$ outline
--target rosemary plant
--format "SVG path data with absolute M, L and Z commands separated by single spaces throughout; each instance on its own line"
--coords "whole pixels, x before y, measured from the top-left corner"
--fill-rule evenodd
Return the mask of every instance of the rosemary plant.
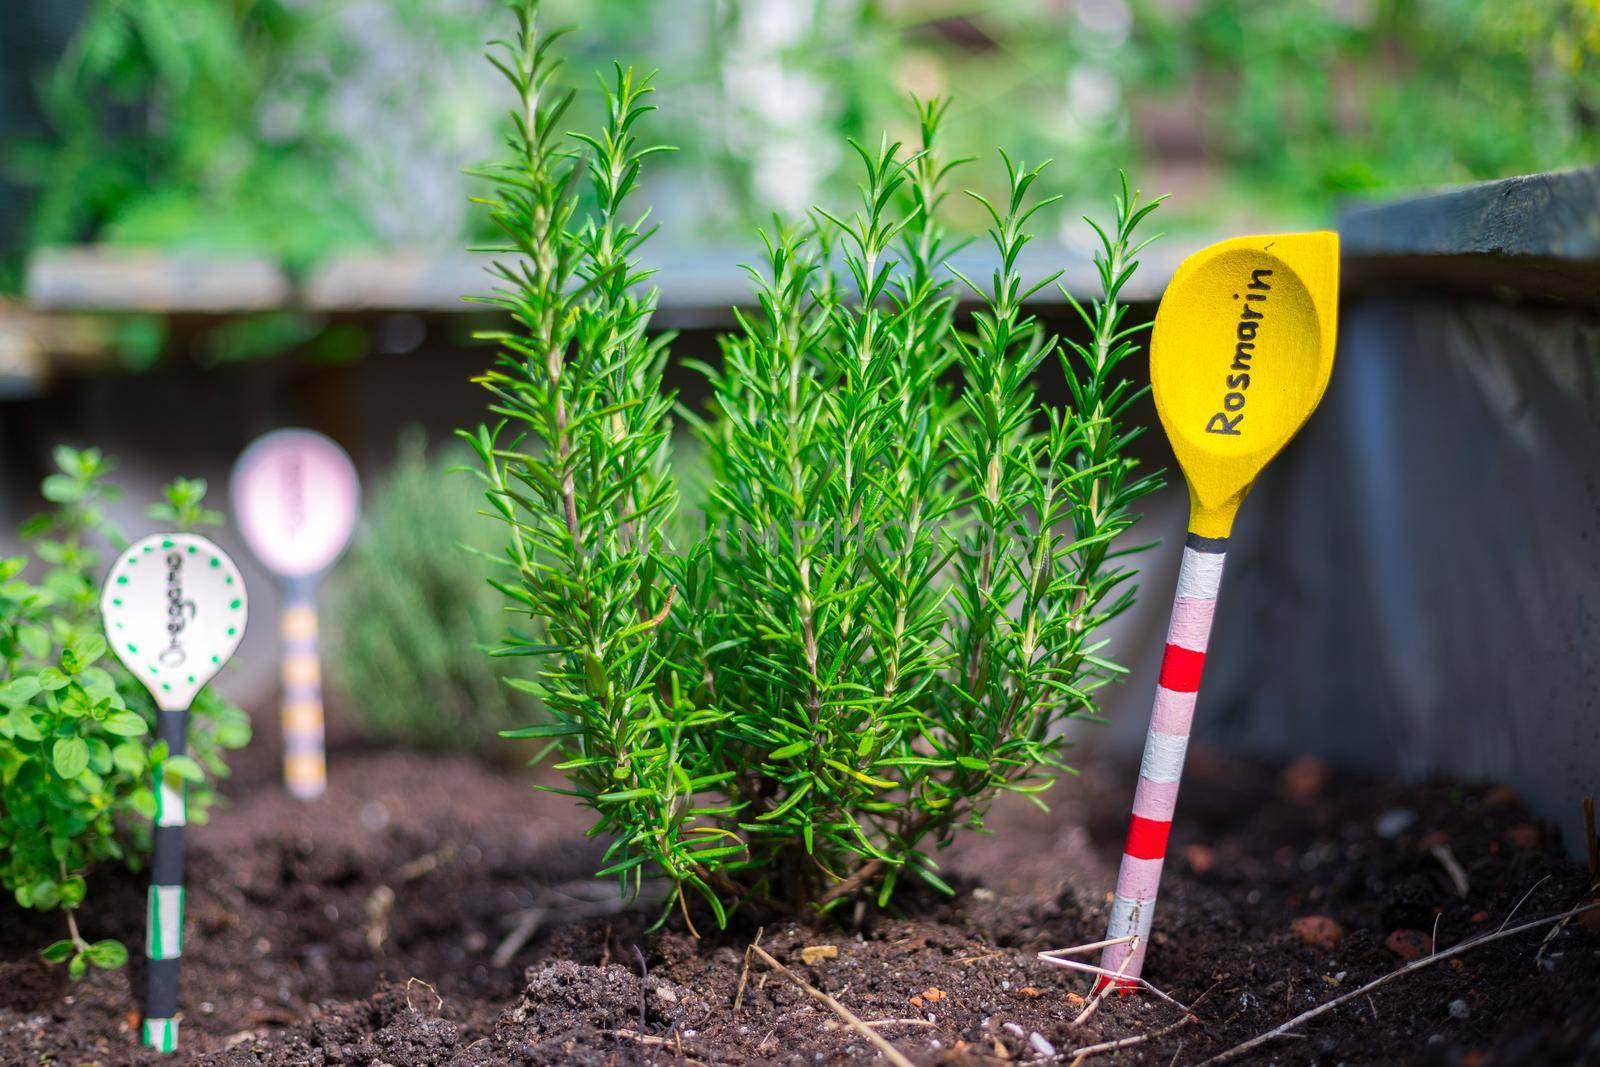
M 937 143 L 946 102 L 918 102 L 918 143 L 856 147 L 864 173 L 860 206 L 763 233 L 764 260 L 749 270 L 757 298 L 721 343 L 721 365 L 702 368 L 714 396 L 709 414 L 682 413 L 699 437 L 710 484 L 703 531 L 685 545 L 668 536 L 677 499 L 667 460 L 673 399 L 662 389 L 666 339 L 646 336 L 656 297 L 636 256 L 649 231 L 625 206 L 650 148 L 637 139 L 650 85 L 619 67 L 604 85 L 608 121 L 597 136 L 557 134 L 572 95 L 551 92 L 557 62 L 532 0 L 517 0 L 518 34 L 490 57 L 517 92 L 508 162 L 482 171 L 495 190 L 484 202 L 504 238 L 491 303 L 508 313 L 512 328 L 487 335 L 500 354 L 482 379 L 499 423 L 471 434 L 492 512 L 506 523 L 506 548 L 495 583 L 523 623 L 494 655 L 542 657 L 535 679 L 506 679 L 540 697 L 550 720 L 507 735 L 547 738 L 576 797 L 596 812 L 594 832 L 610 840 L 604 870 L 635 890 L 645 877 L 666 876 L 687 922 L 693 894 L 723 922 L 728 906 L 750 898 L 831 908 L 865 893 L 884 904 L 908 875 L 946 891 L 933 855 L 962 826 L 979 828 L 999 792 L 1039 795 L 1066 766 L 1061 723 L 1094 714 L 1096 690 L 1121 670 L 1103 654 L 1099 626 L 1131 604 L 1133 571 L 1115 540 L 1134 523 L 1133 504 L 1158 483 L 1135 469 L 1127 413 L 1139 393 L 1119 369 L 1138 347 L 1119 295 L 1137 266 L 1136 226 L 1152 211 L 1123 185 L 1110 226 L 1098 227 L 1101 295 L 1087 306 L 1071 301 L 1089 333 L 1084 344 L 1052 337 L 1025 307 L 1054 277 L 1027 284 L 1019 266 L 1035 215 L 1053 202 L 1033 195 L 1042 172 L 1004 156 L 1005 198 L 984 201 L 997 266 L 982 284 L 946 267 L 956 244 L 939 222 L 955 168 Z M 1032 385 L 1044 368 L 1064 374 L 1072 407 L 1046 411 Z M 962 291 L 978 303 L 970 331 L 956 322 Z

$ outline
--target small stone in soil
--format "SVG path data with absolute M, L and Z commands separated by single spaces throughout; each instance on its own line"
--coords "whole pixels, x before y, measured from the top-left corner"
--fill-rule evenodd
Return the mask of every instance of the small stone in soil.
M 1388 840 L 1397 837 L 1416 822 L 1416 813 L 1409 809 L 1397 809 L 1386 811 L 1375 820 L 1374 829 L 1379 836 Z
M 365 803 L 361 808 L 359 814 L 360 821 L 365 828 L 373 832 L 379 832 L 385 829 L 390 821 L 390 814 L 386 805 L 377 801 Z
M 1205 874 L 1215 866 L 1215 855 L 1213 849 L 1203 844 L 1191 844 L 1183 848 L 1183 855 L 1190 868 L 1197 874 Z
M 1532 849 L 1537 847 L 1540 841 L 1540 833 L 1537 827 L 1529 823 L 1521 823 L 1511 827 L 1505 831 L 1505 838 L 1509 844 L 1518 849 Z
M 801 948 L 801 956 L 804 963 L 810 965 L 824 959 L 838 958 L 838 949 L 836 945 L 828 944 L 805 946 Z
M 1410 962 L 1421 958 L 1431 953 L 1433 948 L 1431 936 L 1416 930 L 1397 929 L 1388 936 L 1385 943 L 1386 948 L 1394 955 L 1404 961 Z
M 1282 790 L 1291 800 L 1303 804 L 1311 803 L 1321 794 L 1328 776 L 1326 764 L 1314 757 L 1303 756 L 1290 763 L 1279 778 Z
M 1296 918 L 1291 923 L 1291 930 L 1300 941 L 1309 946 L 1327 949 L 1334 949 L 1344 937 L 1344 929 L 1337 921 L 1326 915 L 1309 915 Z
M 1459 1020 L 1466 1020 L 1470 1018 L 1471 1012 L 1469 1005 L 1464 999 L 1457 999 L 1450 1002 L 1449 1007 L 1449 1013 L 1452 1018 Z

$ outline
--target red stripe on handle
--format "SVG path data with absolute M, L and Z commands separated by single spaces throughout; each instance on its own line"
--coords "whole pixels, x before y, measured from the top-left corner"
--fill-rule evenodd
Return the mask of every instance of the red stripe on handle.
M 1114 979 L 1108 976 L 1100 975 L 1096 979 L 1092 992 L 1097 995 L 1110 987 L 1110 991 L 1124 997 L 1136 993 L 1140 988 L 1140 983 L 1136 980 L 1122 978 Z
M 1132 815 L 1124 851 L 1128 855 L 1141 860 L 1161 859 L 1165 856 L 1171 822 L 1154 820 Z
M 1198 692 L 1205 660 L 1205 653 L 1193 651 L 1174 644 L 1166 644 L 1158 685 L 1175 692 L 1188 693 Z

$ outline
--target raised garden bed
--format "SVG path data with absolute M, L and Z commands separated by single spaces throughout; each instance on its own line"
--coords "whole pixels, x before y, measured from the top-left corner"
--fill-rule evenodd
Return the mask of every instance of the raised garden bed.
M 276 783 L 271 752 L 256 752 L 235 783 L 233 810 L 195 831 L 183 997 L 185 1043 L 177 1060 L 225 1064 L 392 1064 L 867 1063 L 875 1056 L 863 1039 L 758 960 L 744 976 L 744 950 L 763 926 L 762 947 L 867 1021 L 906 1020 L 879 1028 L 914 1063 L 989 1063 L 1072 1059 L 1072 1049 L 1164 1029 L 1183 1016 L 1152 996 L 1115 1001 L 1073 1030 L 1088 980 L 1038 962 L 1036 952 L 1100 938 L 1127 805 L 1128 770 L 1091 764 L 1083 778 L 1061 783 L 1052 815 L 1005 797 L 994 815 L 995 838 L 963 838 L 948 858 L 959 897 L 911 899 L 899 917 L 867 915 L 859 928 L 741 912 L 727 933 L 643 932 L 653 913 L 629 912 L 565 922 L 555 913 L 506 967 L 491 957 L 543 888 L 585 880 L 598 856 L 578 812 L 557 799 L 529 808 L 526 776 L 399 752 L 341 752 L 328 798 L 312 807 L 290 801 Z M 1314 762 L 1295 763 L 1284 773 L 1199 752 L 1193 755 L 1146 977 L 1194 1009 L 1200 1021 L 1090 1062 L 1197 1063 L 1400 965 L 1400 952 L 1435 930 L 1443 946 L 1503 923 L 1556 913 L 1582 901 L 1588 878 L 1508 789 L 1441 783 L 1420 787 L 1330 775 Z M 1541 931 L 1506 939 L 1404 976 L 1241 1062 L 1567 1063 L 1600 1054 L 1600 928 L 1574 921 L 1540 953 Z M 168 1062 L 136 1047 L 138 963 L 73 984 L 35 955 L 57 919 L 5 907 L 0 917 L 0 1062 Z M 143 882 L 108 871 L 93 888 L 103 935 L 141 942 Z M 1467 884 L 1462 897 L 1440 856 L 1447 847 Z M 835 946 L 838 955 L 803 963 L 807 946 Z M 1301 922 L 1326 915 L 1343 930 Z

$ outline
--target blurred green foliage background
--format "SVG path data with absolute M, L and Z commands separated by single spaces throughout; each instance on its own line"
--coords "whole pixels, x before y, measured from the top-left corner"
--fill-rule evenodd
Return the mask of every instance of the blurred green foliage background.
M 477 751 L 489 757 L 527 756 L 501 741 L 497 731 L 526 725 L 532 715 L 533 700 L 507 686 L 501 677 L 523 674 L 520 661 L 493 660 L 481 650 L 497 643 L 507 623 L 505 598 L 485 580 L 502 545 L 500 524 L 483 513 L 482 493 L 470 476 L 453 468 L 471 461 L 471 454 L 457 443 L 428 455 L 423 434 L 414 428 L 402 434 L 394 464 L 368 491 L 361 534 L 332 580 L 328 601 L 330 678 L 337 692 L 360 716 L 366 737 L 426 749 Z
M 1175 193 L 1166 224 L 1207 230 L 1327 221 L 1340 198 L 1555 168 L 1600 158 L 1600 0 L 997 0 L 547 0 L 550 21 L 580 23 L 566 77 L 594 103 L 592 71 L 614 59 L 659 71 L 656 134 L 682 151 L 654 162 L 649 193 L 668 242 L 680 245 L 744 239 L 753 220 L 843 200 L 852 180 L 843 140 L 909 133 L 908 93 L 957 97 L 948 133 L 962 151 L 988 156 L 1001 144 L 1030 159 L 1056 158 L 1051 183 L 1075 202 L 1099 197 L 1122 166 L 1148 191 Z M 13 0 L 1 113 L 11 235 L 4 250 L 9 279 L 29 246 L 86 241 L 270 253 L 295 269 L 346 248 L 456 249 L 473 223 L 463 165 L 491 156 L 502 102 L 480 47 L 504 21 L 496 0 Z

